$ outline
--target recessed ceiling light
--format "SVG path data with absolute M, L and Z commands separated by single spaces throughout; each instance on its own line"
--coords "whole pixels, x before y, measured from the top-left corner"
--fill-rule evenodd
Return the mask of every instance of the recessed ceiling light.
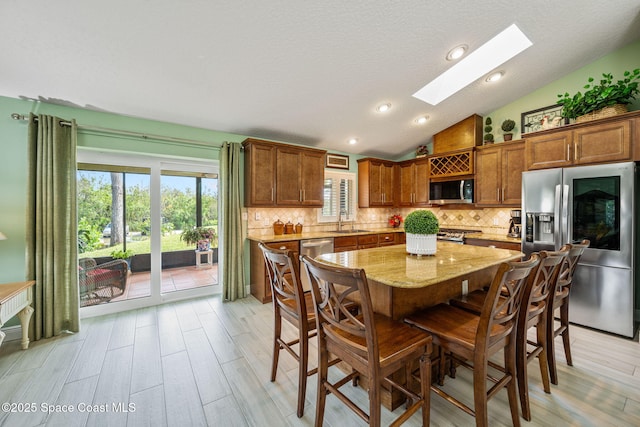
M 468 55 L 432 81 L 412 95 L 430 105 L 436 105 L 484 75 L 495 69 L 533 44 L 514 23 L 496 36 Z
M 450 61 L 456 60 L 460 58 L 464 55 L 468 48 L 468 46 L 463 44 L 455 47 L 449 51 L 446 57 L 447 60 Z
M 391 109 L 391 104 L 389 103 L 384 103 L 377 106 L 376 111 L 381 113 L 386 112 Z
M 416 123 L 420 125 L 424 124 L 428 121 L 429 117 L 430 116 L 427 115 L 419 117 L 413 121 Z
M 350 138 L 348 141 L 349 144 L 352 145 L 356 144 L 358 141 L 358 139 L 356 138 Z
M 495 82 L 499 80 L 504 76 L 504 72 L 502 71 L 498 71 L 487 76 L 486 81 L 489 82 Z

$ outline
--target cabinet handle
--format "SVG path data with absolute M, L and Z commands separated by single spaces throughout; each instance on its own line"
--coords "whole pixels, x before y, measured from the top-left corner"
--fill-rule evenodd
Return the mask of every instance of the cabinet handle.
M 575 161 L 579 160 L 577 158 L 577 143 L 574 143 L 574 161 Z
M 274 189 L 272 186 L 271 191 L 271 200 L 273 203 L 274 199 Z
M 571 159 L 570 152 L 570 145 L 567 145 L 567 161 Z
M 502 196 L 501 201 L 504 201 L 505 197 L 505 190 L 506 189 L 502 188 Z
M 286 248 L 286 246 L 282 246 L 278 249 L 283 250 L 287 249 Z
M 307 200 L 306 199 L 306 190 L 303 189 L 302 191 L 303 193 L 303 201 Z
M 497 200 L 500 201 L 500 188 L 495 189 L 497 190 Z
M 302 196 L 302 190 L 299 190 L 299 201 L 301 202 L 303 201 Z

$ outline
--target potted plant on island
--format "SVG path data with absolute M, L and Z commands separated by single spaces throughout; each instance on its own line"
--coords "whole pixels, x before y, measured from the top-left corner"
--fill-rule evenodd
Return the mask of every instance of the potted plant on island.
M 408 253 L 415 254 L 419 256 L 424 255 L 434 255 L 436 252 L 437 233 L 439 230 L 439 222 L 435 214 L 428 210 L 417 210 L 408 214 L 404 221 L 404 227 L 406 235 L 406 249 Z
M 598 84 L 593 84 L 595 78 L 589 77 L 588 84 L 584 86 L 585 91 L 584 94 L 579 91 L 572 96 L 568 93 L 558 95 L 558 103 L 563 106 L 562 113 L 562 117 L 576 119 L 576 122 L 582 122 L 612 116 L 623 113 L 627 111 L 627 106 L 635 97 L 639 91 L 638 86 L 640 78 L 640 69 L 636 69 L 631 72 L 625 70 L 623 79 L 613 83 L 613 75 L 610 73 L 603 73 L 603 77 Z
M 211 240 L 215 238 L 216 234 L 214 229 L 207 227 L 193 227 L 193 228 L 184 230 L 180 237 L 183 241 L 189 244 L 195 244 L 198 251 L 206 251 L 210 249 Z
M 513 136 L 512 132 L 515 126 L 515 121 L 510 119 L 505 119 L 502 124 L 501 127 L 504 133 L 503 138 L 504 136 L 504 141 L 511 141 Z

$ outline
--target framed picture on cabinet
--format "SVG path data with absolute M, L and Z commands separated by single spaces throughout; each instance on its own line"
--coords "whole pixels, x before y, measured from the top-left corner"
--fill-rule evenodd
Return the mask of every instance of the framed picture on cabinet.
M 562 105 L 560 104 L 553 105 L 521 113 L 521 133 L 523 134 L 557 127 L 569 123 L 569 118 L 562 118 Z
M 349 157 L 344 155 L 332 154 L 326 154 L 326 167 L 328 168 L 345 169 L 349 170 Z

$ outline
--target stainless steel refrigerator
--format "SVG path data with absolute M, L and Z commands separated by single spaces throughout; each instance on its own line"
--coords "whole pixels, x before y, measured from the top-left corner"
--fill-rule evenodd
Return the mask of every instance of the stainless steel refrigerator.
M 634 311 L 636 262 L 635 226 L 636 220 L 635 198 L 636 186 L 635 162 L 621 163 L 523 172 L 523 196 L 522 213 L 524 217 L 523 250 L 526 254 L 541 250 L 557 250 L 565 243 L 589 239 L 591 243 L 584 253 L 574 276 L 570 297 L 570 322 L 629 337 L 634 336 Z

